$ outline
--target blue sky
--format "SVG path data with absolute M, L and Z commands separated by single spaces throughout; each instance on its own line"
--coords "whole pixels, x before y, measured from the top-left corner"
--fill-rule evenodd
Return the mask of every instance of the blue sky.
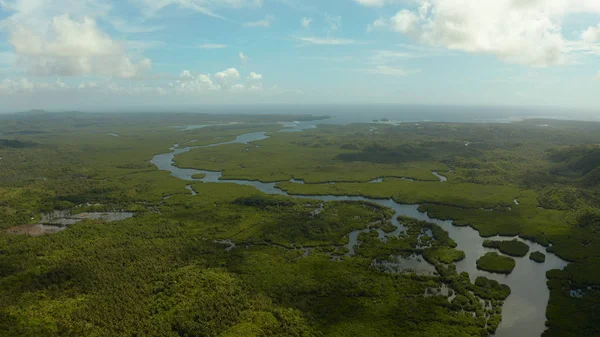
M 376 103 L 551 106 L 595 109 L 600 103 L 600 0 L 225 0 L 0 0 L 0 112 L 38 108 L 98 110 L 130 107 L 214 104 L 296 103 Z

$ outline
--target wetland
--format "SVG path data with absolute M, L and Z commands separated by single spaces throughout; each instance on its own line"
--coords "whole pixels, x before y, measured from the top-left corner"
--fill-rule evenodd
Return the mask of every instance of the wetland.
M 596 336 L 600 281 L 600 229 L 595 164 L 589 163 L 600 140 L 600 125 L 574 122 L 537 121 L 500 124 L 422 123 L 338 123 L 310 116 L 195 115 L 113 116 L 109 123 L 100 115 L 74 113 L 31 117 L 24 128 L 20 118 L 5 119 L 0 129 L 6 140 L 1 143 L 0 200 L 0 266 L 0 334 L 8 336 L 64 335 L 165 336 L 199 335 L 212 336 L 260 335 L 265 336 L 489 336 Z

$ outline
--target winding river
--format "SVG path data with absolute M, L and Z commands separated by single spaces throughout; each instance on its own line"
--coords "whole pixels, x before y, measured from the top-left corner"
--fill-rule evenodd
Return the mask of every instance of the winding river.
M 444 221 L 430 217 L 426 214 L 418 211 L 419 205 L 398 204 L 391 199 L 374 199 L 350 196 L 305 196 L 291 195 L 277 188 L 275 183 L 264 183 L 257 181 L 221 179 L 223 173 L 219 172 L 190 169 L 185 169 L 174 166 L 174 156 L 197 148 L 211 147 L 235 143 L 248 144 L 268 138 L 263 132 L 240 135 L 232 141 L 204 146 L 190 147 L 180 147 L 176 144 L 170 152 L 154 156 L 151 162 L 157 166 L 159 170 L 169 171 L 173 176 L 186 181 L 199 181 L 207 183 L 230 183 L 253 186 L 262 193 L 291 196 L 295 198 L 328 201 L 366 201 L 390 208 L 395 211 L 392 222 L 397 229 L 392 233 L 387 234 L 379 230 L 380 238 L 384 240 L 386 236 L 398 236 L 405 228 L 398 222 L 397 217 L 402 215 L 437 224 L 449 233 L 450 237 L 456 241 L 459 249 L 465 252 L 466 258 L 456 264 L 458 272 L 468 272 L 473 282 L 477 276 L 484 276 L 509 285 L 513 293 L 505 300 L 503 308 L 502 321 L 495 335 L 499 337 L 527 337 L 540 336 L 545 329 L 546 318 L 545 313 L 549 297 L 549 291 L 546 285 L 546 271 L 553 269 L 563 269 L 567 263 L 551 253 L 545 252 L 545 248 L 535 243 L 523 241 L 530 246 L 530 251 L 540 250 L 546 254 L 546 262 L 541 264 L 530 260 L 528 256 L 521 258 L 515 258 L 516 266 L 512 273 L 508 275 L 494 274 L 476 269 L 476 260 L 487 252 L 496 250 L 484 248 L 482 244 L 484 239 L 479 236 L 478 232 L 469 227 L 454 227 L 451 221 Z M 349 242 L 347 246 L 352 254 L 356 245 L 358 235 L 366 230 L 349 233 Z M 192 175 L 204 173 L 204 179 L 193 179 Z M 510 240 L 513 238 L 497 237 L 498 240 Z M 445 177 L 436 174 L 441 181 L 446 181 Z

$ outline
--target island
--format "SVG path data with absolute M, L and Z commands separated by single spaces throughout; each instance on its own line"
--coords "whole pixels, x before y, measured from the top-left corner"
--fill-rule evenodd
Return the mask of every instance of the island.
M 542 252 L 536 251 L 534 252 L 533 252 L 529 255 L 529 259 L 539 263 L 541 263 L 545 262 L 546 256 Z
M 529 251 L 529 245 L 515 239 L 510 241 L 503 241 L 485 240 L 482 245 L 487 248 L 491 248 L 498 249 L 504 254 L 516 257 L 522 257 L 526 255 Z
M 490 272 L 504 274 L 510 274 L 513 270 L 516 264 L 513 258 L 501 255 L 495 252 L 488 252 L 483 256 L 478 259 L 476 263 L 478 269 Z

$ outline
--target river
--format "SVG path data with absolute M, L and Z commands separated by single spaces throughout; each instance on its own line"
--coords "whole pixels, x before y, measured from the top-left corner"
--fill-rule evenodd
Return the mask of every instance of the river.
M 169 171 L 173 176 L 183 180 L 210 183 L 230 183 L 253 186 L 258 190 L 267 194 L 285 195 L 296 198 L 326 201 L 362 201 L 369 202 L 393 209 L 395 212 L 392 221 L 397 230 L 388 234 L 378 231 L 382 240 L 386 236 L 399 235 L 404 229 L 397 219 L 401 215 L 437 224 L 449 233 L 450 237 L 457 242 L 459 249 L 465 252 L 466 258 L 456 264 L 458 272 L 468 272 L 473 282 L 477 276 L 484 276 L 510 286 L 512 293 L 504 302 L 502 319 L 495 336 L 500 337 L 529 337 L 540 336 L 545 329 L 546 309 L 549 298 L 549 291 L 546 284 L 546 271 L 553 269 L 563 269 L 568 263 L 551 253 L 545 252 L 545 248 L 535 243 L 521 240 L 530 246 L 530 251 L 540 250 L 546 254 L 546 263 L 537 263 L 526 257 L 516 258 L 516 267 L 510 275 L 496 274 L 478 270 L 475 261 L 489 251 L 496 251 L 482 247 L 484 239 L 479 236 L 478 232 L 469 227 L 454 227 L 451 221 L 444 221 L 430 217 L 426 214 L 418 211 L 419 205 L 399 204 L 390 199 L 374 199 L 350 196 L 305 196 L 291 195 L 277 188 L 277 183 L 264 183 L 257 181 L 221 179 L 221 172 L 179 168 L 173 165 L 175 156 L 197 148 L 218 146 L 232 143 L 248 144 L 269 138 L 264 132 L 241 134 L 233 141 L 202 146 L 181 148 L 175 145 L 170 152 L 154 156 L 151 162 L 157 166 L 159 170 Z M 360 231 L 349 233 L 348 249 L 353 253 Z M 201 179 L 193 179 L 193 175 L 202 173 L 206 175 Z M 435 173 L 442 183 L 447 178 Z M 497 237 L 496 240 L 512 240 L 513 238 Z

